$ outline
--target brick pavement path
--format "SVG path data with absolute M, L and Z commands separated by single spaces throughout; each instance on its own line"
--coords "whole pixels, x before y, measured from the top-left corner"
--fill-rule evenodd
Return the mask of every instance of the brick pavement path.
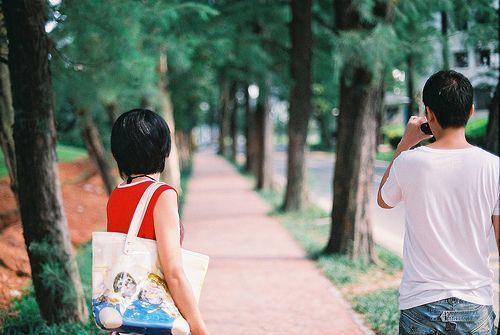
M 190 181 L 182 220 L 186 230 L 184 247 L 210 255 L 211 260 L 200 302 L 203 315 L 213 335 L 329 335 L 344 334 L 355 335 L 364 333 L 346 303 L 323 275 L 318 271 L 313 262 L 307 259 L 303 251 L 277 220 L 266 215 L 271 209 L 252 189 L 251 183 L 243 177 L 225 160 L 211 153 L 202 152 L 195 155 L 193 173 Z

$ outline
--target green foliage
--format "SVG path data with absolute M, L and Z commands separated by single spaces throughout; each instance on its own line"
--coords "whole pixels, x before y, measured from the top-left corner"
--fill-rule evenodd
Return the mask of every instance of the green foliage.
M 363 314 L 365 318 L 372 328 L 379 334 L 397 334 L 398 332 L 399 320 L 398 293 L 397 289 L 380 289 L 368 294 L 358 296 L 354 298 L 354 309 Z
M 395 149 L 400 141 L 404 133 L 405 129 L 405 127 L 401 125 L 387 125 L 389 126 L 384 126 L 382 129 L 382 133 L 384 138 L 384 142 L 388 143 Z
M 484 147 L 488 120 L 487 118 L 482 118 L 478 119 L 475 119 L 468 122 L 466 128 L 466 137 L 469 143 L 482 147 Z M 382 130 L 385 142 L 390 144 L 395 150 L 404 133 L 404 126 L 396 125 L 390 125 L 382 128 Z
M 485 146 L 486 135 L 488 120 L 486 117 L 481 119 L 476 119 L 469 122 L 466 127 L 466 137 L 469 143 L 483 147 Z

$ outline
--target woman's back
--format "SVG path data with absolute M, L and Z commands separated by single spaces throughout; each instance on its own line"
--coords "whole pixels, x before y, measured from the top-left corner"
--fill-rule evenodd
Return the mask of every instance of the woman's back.
M 150 180 L 143 180 L 127 184 L 119 185 L 114 189 L 109 198 L 107 205 L 107 231 L 112 232 L 127 233 L 133 214 L 140 199 L 147 187 L 154 182 Z M 149 239 L 156 240 L 154 225 L 153 214 L 156 203 L 161 193 L 169 189 L 176 190 L 168 185 L 162 185 L 156 190 L 151 199 L 143 219 L 138 235 L 138 237 Z

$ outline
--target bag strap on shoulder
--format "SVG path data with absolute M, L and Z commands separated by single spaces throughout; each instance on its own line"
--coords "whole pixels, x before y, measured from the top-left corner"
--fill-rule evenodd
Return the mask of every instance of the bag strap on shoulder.
M 161 186 L 167 184 L 160 182 L 155 182 L 150 185 L 147 188 L 140 199 L 133 215 L 127 235 L 124 247 L 124 253 L 129 254 L 133 253 L 133 247 L 135 238 L 136 239 L 150 201 L 153 195 L 157 189 Z

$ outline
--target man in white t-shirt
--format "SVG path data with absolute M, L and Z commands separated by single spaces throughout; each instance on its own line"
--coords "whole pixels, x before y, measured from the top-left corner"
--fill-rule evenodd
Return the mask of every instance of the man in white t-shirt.
M 494 334 L 493 290 L 492 286 L 493 272 L 489 267 L 488 241 L 491 234 L 495 234 L 498 246 L 500 233 L 499 222 L 499 161 L 498 157 L 468 143 L 465 137 L 465 125 L 474 111 L 472 86 L 468 79 L 456 71 L 441 71 L 428 78 L 423 90 L 423 99 L 427 117 L 411 116 L 403 137 L 397 148 L 394 159 L 387 169 L 380 185 L 377 201 L 380 207 L 389 209 L 404 201 L 406 209 L 406 220 L 403 257 L 404 270 L 400 291 L 399 303 L 401 312 L 399 330 L 400 335 L 413 334 Z M 427 121 L 436 141 L 426 146 L 410 149 L 423 140 L 433 136 L 424 134 L 421 125 Z

